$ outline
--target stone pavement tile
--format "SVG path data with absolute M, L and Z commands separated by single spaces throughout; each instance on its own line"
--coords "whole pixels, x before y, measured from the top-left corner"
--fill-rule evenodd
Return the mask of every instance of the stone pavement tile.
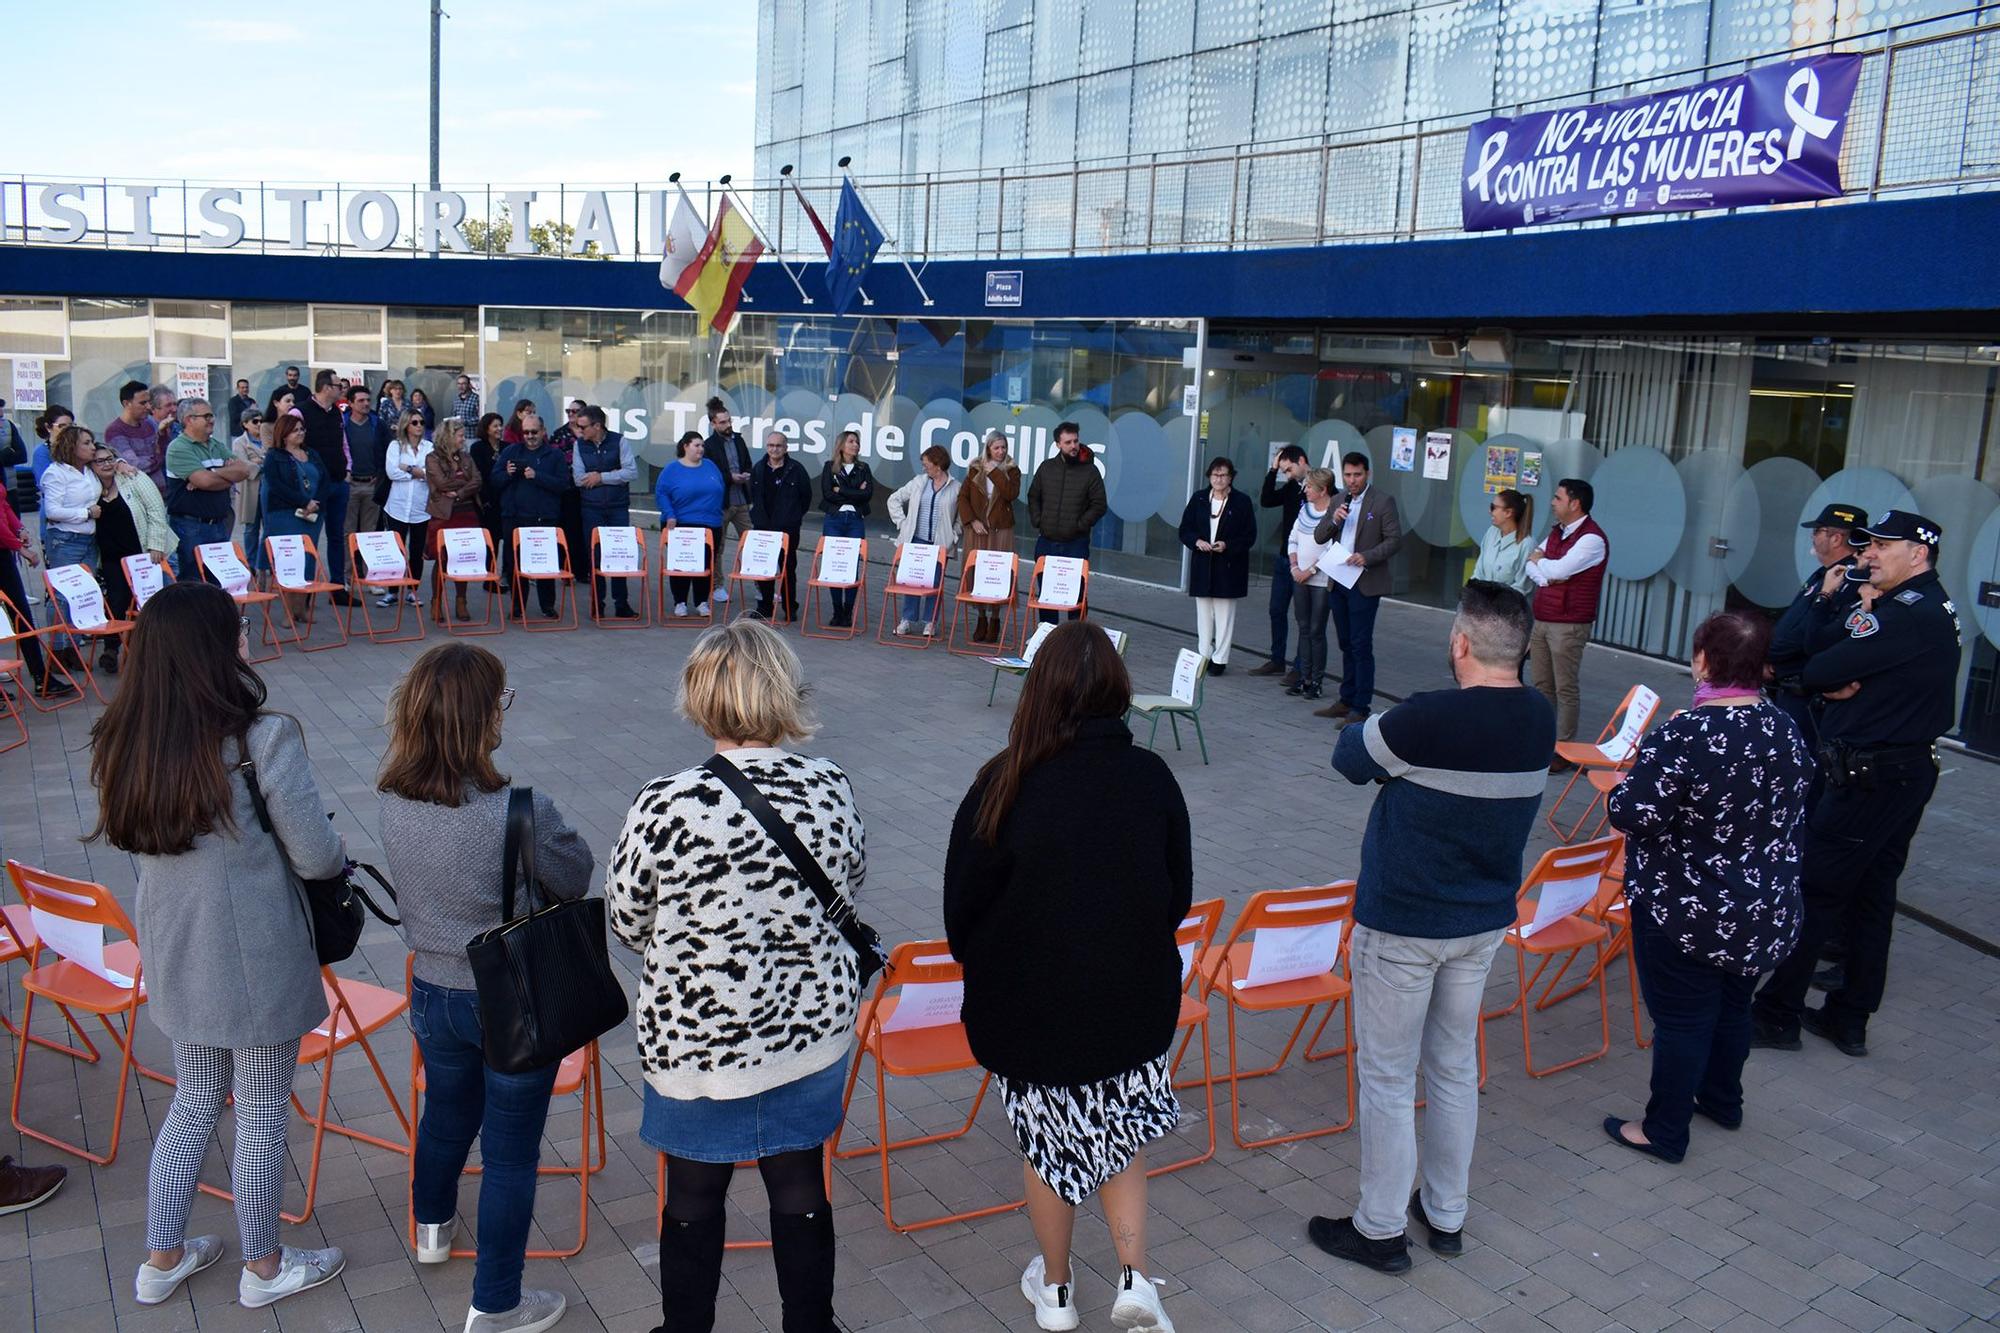
M 154 1307 L 140 1307 L 135 1305 L 128 1309 L 114 1308 L 117 1333 L 185 1333 L 198 1327 L 197 1316 L 192 1305 L 184 1301 L 175 1301 Z
M 1814 1310 L 1834 1320 L 1843 1327 L 1863 1333 L 1874 1333 L 1894 1320 L 1895 1314 L 1855 1292 L 1842 1288 L 1835 1288 L 1816 1298 L 1812 1303 Z

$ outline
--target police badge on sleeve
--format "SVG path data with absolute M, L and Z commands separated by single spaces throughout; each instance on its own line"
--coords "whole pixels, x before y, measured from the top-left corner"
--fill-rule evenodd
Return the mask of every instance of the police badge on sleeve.
M 1845 625 L 1851 637 L 1856 639 L 1868 637 L 1878 632 L 1880 628 L 1878 620 L 1872 613 L 1862 610 L 1857 610 L 1846 620 Z

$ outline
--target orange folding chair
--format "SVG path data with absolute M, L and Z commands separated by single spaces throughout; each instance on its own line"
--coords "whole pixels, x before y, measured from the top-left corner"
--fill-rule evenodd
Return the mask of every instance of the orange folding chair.
M 197 570 L 200 575 L 220 585 L 245 612 L 247 617 L 253 610 L 262 612 L 263 629 L 250 641 L 272 647 L 272 653 L 251 656 L 245 660 L 252 664 L 272 661 L 282 656 L 282 645 L 271 608 L 279 599 L 280 593 L 257 589 L 242 548 L 232 541 L 197 544 L 195 551 Z
M 785 574 L 791 554 L 791 539 L 789 533 L 764 530 L 752 530 L 739 535 L 736 562 L 728 576 L 731 598 L 740 606 L 746 605 L 749 597 L 748 585 L 770 584 L 773 590 L 773 613 L 787 623 L 798 614 Z
M 55 619 L 47 631 L 49 635 L 66 634 L 79 649 L 77 656 L 85 679 L 79 682 L 70 668 L 62 666 L 64 674 L 81 692 L 86 685 L 101 703 L 108 702 L 97 680 L 92 663 L 93 653 L 85 642 L 112 639 L 123 641 L 133 627 L 133 620 L 110 618 L 90 565 L 81 564 L 43 569 L 43 581 L 51 595 L 50 602 Z M 95 603 L 89 600 L 89 593 L 95 593 Z M 56 659 L 44 650 L 51 663 Z
M 24 905 L 0 905 L 0 965 L 30 959 L 39 939 L 29 908 Z M 18 1040 L 25 1040 L 91 1064 L 98 1063 L 100 1056 L 88 1035 L 68 1009 L 57 1006 L 71 1030 L 83 1044 L 80 1049 L 19 1028 L 5 1011 L 0 1011 L 0 1027 Z
M 565 532 L 558 526 L 538 525 L 516 528 L 511 532 L 514 618 L 524 631 L 542 633 L 576 630 L 580 623 L 572 561 Z M 556 616 L 539 622 L 528 618 L 527 600 L 530 583 L 555 583 Z
M 1483 1022 L 1520 1012 L 1526 1070 L 1531 1077 L 1541 1077 L 1599 1059 L 1609 1051 L 1608 993 L 1604 976 L 1605 948 L 1610 933 L 1606 925 L 1583 916 L 1583 909 L 1597 902 L 1605 874 L 1624 841 L 1621 835 L 1548 850 L 1528 873 L 1517 896 L 1517 921 L 1502 938 L 1516 958 L 1518 991 L 1513 1004 L 1482 1014 Z M 1552 960 L 1563 960 L 1542 993 L 1548 1004 L 1563 971 L 1586 947 L 1596 950 L 1596 965 L 1584 984 L 1594 980 L 1599 993 L 1601 1044 L 1595 1051 L 1539 1069 L 1533 1061 L 1529 1000 Z M 1532 975 L 1525 969 L 1525 958 L 1533 954 L 1539 961 Z
M 1024 1199 L 951 1213 L 919 1222 L 899 1222 L 894 1215 L 889 1154 L 893 1151 L 957 1139 L 970 1132 L 991 1082 L 991 1072 L 985 1073 L 964 1124 L 955 1129 L 893 1141 L 888 1128 L 887 1077 L 920 1077 L 979 1069 L 962 1022 L 957 1017 L 964 973 L 943 940 L 924 940 L 897 945 L 879 977 L 874 996 L 863 1002 L 857 1017 L 858 1045 L 843 1097 L 843 1107 L 850 1105 L 864 1057 L 874 1061 L 877 1123 L 876 1145 L 842 1151 L 839 1146 L 846 1122 L 836 1134 L 830 1151 L 841 1160 L 875 1154 L 879 1157 L 885 1222 L 894 1232 L 907 1233 L 1016 1210 L 1024 1206 Z
M 995 652 L 998 645 L 1008 644 L 1017 637 L 1019 557 L 1011 551 L 979 550 L 967 552 L 961 568 L 961 587 L 954 597 L 952 620 L 947 637 L 947 650 L 953 654 L 983 656 Z M 1003 608 L 996 638 L 990 643 L 972 640 L 969 630 L 962 640 L 959 633 L 966 624 L 968 608 L 974 610 L 971 626 L 977 628 L 978 617 L 996 608 Z
M 135 927 L 105 886 L 36 869 L 10 858 L 5 864 L 32 924 L 32 941 L 22 940 L 29 966 L 20 983 L 26 996 L 18 1031 L 30 1033 L 36 998 L 56 1004 L 85 1045 L 80 1050 L 41 1040 L 17 1040 L 11 1120 L 18 1133 L 99 1165 L 110 1165 L 117 1156 L 132 1071 L 170 1085 L 174 1080 L 137 1062 L 133 1049 L 138 1010 L 147 1000 Z M 95 1015 L 118 1045 L 121 1058 L 107 1153 L 101 1154 L 24 1124 L 20 1111 L 28 1046 L 43 1045 L 95 1064 L 99 1053 L 72 1016 L 72 1010 Z M 103 934 L 107 927 L 125 938 L 107 944 Z M 122 1030 L 112 1022 L 113 1015 L 123 1017 Z M 54 961 L 43 961 L 48 953 L 57 955 Z
M 285 617 L 278 636 L 281 641 L 309 654 L 347 645 L 352 611 L 343 616 L 332 595 L 348 591 L 344 585 L 307 574 L 307 570 L 324 571 L 316 544 L 310 534 L 293 537 L 281 536 L 267 537 L 265 542 L 272 582 L 282 595 L 278 603 Z M 316 597 L 327 597 L 328 618 L 338 631 L 338 638 L 315 643 L 309 641 L 316 621 Z M 294 610 L 293 598 L 303 598 L 302 607 Z
M 1227 1006 L 1227 1037 L 1232 1135 L 1238 1147 L 1245 1149 L 1303 1140 L 1341 1132 L 1353 1125 L 1355 1109 L 1351 982 L 1339 972 L 1353 912 L 1355 882 L 1343 881 L 1327 885 L 1257 892 L 1245 903 L 1223 945 L 1206 952 L 1202 997 L 1205 1003 L 1220 992 Z M 1329 1006 L 1304 1053 L 1308 1061 L 1346 1055 L 1346 1118 L 1334 1125 L 1251 1140 L 1244 1139 L 1240 1123 L 1240 1086 L 1242 1081 L 1275 1074 L 1286 1065 L 1315 1008 Z M 1278 1057 L 1263 1069 L 1241 1070 L 1238 1063 L 1237 1010 L 1257 1013 L 1299 1009 L 1299 1017 Z M 1344 1006 L 1344 1046 L 1317 1054 L 1313 1048 L 1337 1006 Z
M 705 528 L 682 525 L 661 532 L 659 546 L 658 623 L 670 628 L 705 628 L 714 623 L 715 540 L 713 531 Z M 671 596 L 671 582 L 674 577 L 705 580 L 711 584 L 708 597 L 700 599 L 695 605 L 707 605 L 710 609 L 706 614 L 672 615 L 669 610 L 677 604 Z
M 29 737 L 23 712 L 9 690 L 0 687 L 0 712 L 15 723 L 17 738 L 0 745 L 0 753 L 5 753 L 26 744 Z M 27 679 L 23 659 L 0 657 L 0 683 L 11 678 L 23 694 L 32 694 L 35 688 Z M 12 636 L 0 634 L 0 645 L 8 642 Z
M 497 553 L 492 533 L 485 528 L 442 528 L 437 553 L 440 578 L 437 606 L 447 633 L 457 636 L 474 637 L 505 633 L 508 619 L 507 599 L 502 593 L 497 567 Z M 478 621 L 453 621 L 451 613 L 452 599 L 446 599 L 443 594 L 448 589 L 456 592 L 456 585 L 479 585 L 487 594 L 484 618 Z
M 1089 560 L 1081 557 L 1040 556 L 1035 558 L 1029 582 L 1029 590 L 1021 627 L 1024 637 L 1040 612 L 1074 612 L 1078 619 L 1088 619 Z M 1056 570 L 1056 588 L 1048 587 L 1050 569 Z M 1067 588 L 1073 575 L 1074 581 L 1074 597 Z M 1059 614 L 1051 619 L 1061 620 Z
M 898 599 L 908 597 L 931 601 L 931 614 L 922 622 L 934 625 L 940 618 L 950 551 L 945 546 L 931 546 L 935 559 L 934 569 L 921 558 L 922 544 L 897 542 L 890 575 L 885 589 L 878 629 L 878 642 L 911 649 L 924 650 L 931 646 L 934 635 L 903 635 L 892 631 L 901 621 L 896 613 Z M 914 581 L 915 570 L 930 567 L 931 581 L 927 584 Z M 906 569 L 906 551 L 909 555 Z
M 45 714 L 84 701 L 84 685 L 66 665 L 57 660 L 46 642 L 47 637 L 56 632 L 53 626 L 36 628 L 31 619 L 5 593 L 0 593 L 0 652 L 18 652 L 20 643 L 35 640 L 41 644 L 45 675 L 60 673 L 75 692 L 55 702 L 44 702 L 26 673 L 22 660 L 17 657 L 5 659 L 12 664 L 0 663 L 0 679 L 11 675 L 30 705 L 38 712 Z M 7 711 L 16 713 L 17 724 L 22 725 L 25 740 L 24 715 L 18 713 L 10 700 Z
M 574 1246 L 526 1250 L 527 1259 L 569 1258 L 581 1252 L 588 1239 L 590 1176 L 602 1171 L 606 1162 L 602 1068 L 598 1042 L 594 1040 L 561 1060 L 551 1096 L 578 1095 L 582 1106 L 576 1164 L 543 1164 L 537 1168 L 537 1176 L 574 1176 L 578 1187 L 578 1229 Z M 408 1144 L 396 1146 L 410 1158 L 405 1180 L 413 1178 L 415 1135 L 420 1119 L 420 1102 L 427 1085 L 420 1047 L 413 1038 L 410 1047 L 411 1096 L 406 1119 L 409 1135 Z M 406 1185 L 406 1240 L 414 1252 L 416 1246 L 416 1225 L 410 1193 Z M 453 1258 L 476 1258 L 476 1247 L 453 1247 Z M 413 957 L 406 961 L 406 988 L 413 973 Z M 480 1175 L 484 1168 L 468 1164 L 464 1174 Z
M 807 585 L 808 605 L 800 623 L 802 636 L 834 640 L 849 640 L 864 634 L 867 602 L 867 540 L 860 538 L 822 536 L 816 544 Z M 849 591 L 853 593 L 853 615 L 850 625 L 832 628 L 821 612 L 823 592 Z M 853 575 L 849 578 L 830 577 L 844 569 L 828 569 L 828 552 L 834 553 L 836 565 L 843 565 L 851 558 Z
M 1565 831 L 1555 817 L 1577 782 L 1593 772 L 1623 773 L 1636 759 L 1640 740 L 1660 706 L 1660 697 L 1647 686 L 1634 684 L 1604 726 L 1596 743 L 1557 741 L 1556 756 L 1574 765 L 1567 782 L 1544 818 L 1552 832 L 1562 844 L 1574 842 L 1591 815 L 1603 803 L 1607 789 L 1591 782 L 1592 798 L 1574 824 Z
M 175 581 L 170 564 L 154 562 L 150 555 L 142 553 L 123 557 L 119 564 L 119 571 L 132 597 L 131 610 L 134 616 L 163 587 Z
M 1176 1172 L 1212 1159 L 1216 1150 L 1214 1081 L 1210 1048 L 1210 1007 L 1196 991 L 1200 961 L 1212 943 L 1223 914 L 1224 900 L 1217 898 L 1194 903 L 1176 931 L 1176 944 L 1180 951 L 1182 988 L 1176 1029 L 1183 1035 L 1172 1069 L 1176 1067 L 1198 1033 L 1200 1039 L 1203 1071 L 1201 1078 L 1173 1085 L 1177 1088 L 1203 1087 L 1205 1097 L 1206 1148 L 1196 1155 L 1147 1169 L 1148 1178 Z
M 1603 969 L 1622 956 L 1626 961 L 1634 1038 L 1638 1049 L 1647 1049 L 1653 1043 L 1644 1035 L 1641 1018 L 1643 1008 L 1637 980 L 1631 932 L 1631 909 L 1624 895 L 1625 847 L 1621 839 L 1618 851 L 1605 871 L 1596 900 L 1581 909 L 1583 916 L 1604 925 L 1611 933 L 1601 957 L 1586 976 L 1558 994 L 1553 992 L 1555 986 L 1574 957 L 1567 959 L 1545 988 L 1543 998 L 1536 1003 L 1539 1012 L 1566 999 L 1596 982 Z
M 651 604 L 647 594 L 646 547 L 635 526 L 594 527 L 590 532 L 591 616 L 593 624 L 600 628 L 624 630 L 646 628 L 651 626 Z M 624 618 L 605 614 L 599 587 L 600 581 L 611 579 L 634 581 L 638 584 L 637 618 Z
M 415 622 L 415 633 L 402 630 L 407 606 L 405 598 L 421 586 L 421 580 L 411 576 L 408 551 L 400 534 L 386 530 L 348 534 L 349 566 L 353 606 L 348 613 L 348 629 L 358 608 L 364 625 L 363 635 L 373 643 L 386 644 L 421 641 L 427 632 L 421 611 L 408 617 Z M 379 629 L 372 624 L 369 594 L 388 594 L 395 598 L 395 619 L 388 625 Z

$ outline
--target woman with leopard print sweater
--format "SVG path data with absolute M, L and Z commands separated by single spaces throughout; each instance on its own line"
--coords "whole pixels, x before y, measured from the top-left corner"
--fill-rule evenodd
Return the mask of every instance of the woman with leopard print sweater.
M 728 788 L 700 766 L 651 782 L 636 798 L 614 851 L 606 886 L 613 932 L 646 960 L 637 1027 L 646 1085 L 640 1138 L 667 1156 L 667 1190 L 661 1229 L 662 1329 L 706 1333 L 713 1325 L 724 1242 L 724 1199 L 737 1162 L 757 1160 L 770 1200 L 769 1225 L 786 1330 L 833 1330 L 834 1229 L 822 1171 L 822 1149 L 841 1121 L 843 1078 L 860 994 L 855 956 L 790 861 Z M 779 748 L 812 735 L 802 670 L 792 649 L 767 624 L 745 621 L 704 631 L 684 664 L 679 709 L 768 800 L 844 898 L 851 901 L 865 871 L 864 837 L 849 779 L 836 764 Z

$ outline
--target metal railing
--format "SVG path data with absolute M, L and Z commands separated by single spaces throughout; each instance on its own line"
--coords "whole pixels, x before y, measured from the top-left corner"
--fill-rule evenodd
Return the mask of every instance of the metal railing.
M 1293 247 L 1461 236 L 1460 174 L 1467 128 L 1483 116 L 1618 99 L 1821 51 L 1865 49 L 1842 146 L 1843 195 L 1807 206 L 2000 188 L 2000 6 L 1988 3 L 1919 24 L 1598 89 L 1589 94 L 1303 142 L 1006 170 L 856 178 L 876 216 L 911 262 Z M 349 183 L 312 185 L 322 195 L 301 213 L 292 182 L 119 181 L 19 175 L 0 179 L 0 244 L 48 244 L 50 227 L 75 233 L 66 243 L 128 248 L 423 257 L 433 252 L 414 224 L 430 203 L 421 185 Z M 666 183 L 480 185 L 452 190 L 464 204 L 470 255 L 438 250 L 444 257 L 509 258 L 495 225 L 511 223 L 507 194 L 534 191 L 533 217 L 575 229 L 591 210 L 616 241 L 616 253 L 594 257 L 656 263 L 676 189 Z M 796 192 L 780 181 L 734 188 L 779 257 L 811 261 L 822 253 Z M 238 191 L 242 239 L 220 247 L 203 197 L 218 188 Z M 841 178 L 799 180 L 798 189 L 829 226 L 836 212 Z M 134 235 L 129 187 L 153 188 L 150 244 Z M 705 216 L 711 216 L 725 187 L 707 181 L 686 186 Z M 43 194 L 55 183 L 68 186 L 70 215 L 52 213 Z M 1661 219 L 1653 214 L 1555 226 L 1636 225 Z M 540 253 L 569 253 L 559 235 L 542 237 Z M 1910 31 L 1962 20 L 1971 26 L 1911 36 Z M 373 228 L 375 245 L 356 233 Z

